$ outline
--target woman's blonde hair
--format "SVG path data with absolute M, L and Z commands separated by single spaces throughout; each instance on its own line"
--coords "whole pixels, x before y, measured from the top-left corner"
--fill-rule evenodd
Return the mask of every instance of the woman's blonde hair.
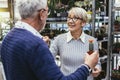
M 88 19 L 86 10 L 82 8 L 78 7 L 74 7 L 70 9 L 68 13 L 68 17 L 70 14 L 74 14 L 75 17 L 82 18 L 83 21 L 86 22 L 87 22 Z

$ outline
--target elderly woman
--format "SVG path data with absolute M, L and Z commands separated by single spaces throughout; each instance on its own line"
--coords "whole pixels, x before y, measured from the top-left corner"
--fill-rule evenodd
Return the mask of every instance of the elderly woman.
M 2 43 L 1 50 L 1 56 L 5 72 L 6 78 L 8 80 L 86 80 L 86 79 L 89 74 L 89 70 L 94 68 L 93 67 L 96 65 L 98 59 L 98 55 L 97 52 L 95 52 L 91 55 L 86 54 L 85 62 L 76 71 L 68 76 L 64 76 L 61 72 L 57 65 L 56 65 L 53 57 L 51 54 L 47 45 L 43 40 L 42 36 L 38 33 L 44 28 L 46 21 L 47 15 L 48 13 L 47 0 L 20 0 L 19 4 L 16 5 L 18 5 L 19 13 L 20 11 L 21 20 L 17 22 L 12 30 L 7 34 Z M 95 58 L 96 60 L 96 61 L 94 60 Z
M 84 9 L 77 7 L 75 7 L 73 8 L 69 11 L 67 20 L 68 28 L 69 32 L 62 34 L 56 37 L 54 41 L 53 40 L 53 44 L 50 47 L 50 49 L 54 57 L 56 57 L 56 55 L 60 55 L 60 59 L 61 65 L 60 67 L 61 71 L 65 74 L 63 75 L 68 75 L 72 73 L 77 70 L 77 69 L 80 65 L 84 63 L 84 59 L 85 53 L 87 53 L 89 50 L 89 39 L 93 39 L 94 40 L 93 44 L 94 42 L 94 50 L 98 50 L 98 46 L 97 42 L 95 38 L 84 33 L 83 30 L 82 30 L 85 25 L 87 21 L 87 13 Z M 97 77 L 100 73 L 101 70 L 101 66 L 100 62 L 99 62 L 92 71 L 92 73 L 88 78 L 88 80 L 93 80 L 93 77 Z

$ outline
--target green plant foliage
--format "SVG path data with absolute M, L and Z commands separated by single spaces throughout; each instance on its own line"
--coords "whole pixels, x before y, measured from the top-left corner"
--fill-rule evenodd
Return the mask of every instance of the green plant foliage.
M 96 0 L 96 4 L 95 5 L 97 11 L 101 6 L 100 1 L 98 0 Z
M 99 39 L 97 40 L 103 40 L 103 38 L 107 36 L 106 29 L 105 27 L 102 27 L 98 28 L 95 32 L 95 37 Z
M 112 69 L 112 77 L 111 75 L 112 80 L 120 80 L 120 70 L 118 70 L 114 69 L 113 71 Z
M 113 53 L 119 53 L 120 49 L 120 42 L 115 42 L 117 43 L 113 43 Z

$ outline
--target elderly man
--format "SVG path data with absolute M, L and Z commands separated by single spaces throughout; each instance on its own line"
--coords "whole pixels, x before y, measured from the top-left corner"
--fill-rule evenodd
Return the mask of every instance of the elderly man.
M 95 66 L 97 64 L 98 58 L 99 55 L 98 55 L 97 51 L 90 55 L 86 53 L 85 60 L 84 64 L 83 64 L 73 73 L 67 76 L 64 76 L 61 72 L 58 66 L 55 64 L 54 59 L 47 45 L 42 38 L 42 37 L 39 33 L 44 27 L 46 23 L 47 15 L 48 13 L 47 0 L 20 0 L 18 6 L 19 11 L 21 18 L 21 20 L 17 22 L 12 30 L 7 34 L 2 43 L 1 50 L 1 56 L 5 72 L 6 78 L 8 80 L 86 80 L 89 73 Z

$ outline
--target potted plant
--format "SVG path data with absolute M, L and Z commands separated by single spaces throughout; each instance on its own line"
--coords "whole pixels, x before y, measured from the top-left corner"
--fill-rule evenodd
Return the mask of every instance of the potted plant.
M 120 49 L 120 42 L 117 42 L 113 43 L 113 53 L 119 53 Z
M 111 80 L 120 80 L 120 69 L 116 70 L 118 69 L 113 69 L 115 70 L 112 70 Z
M 98 28 L 95 33 L 95 37 L 99 40 L 103 40 L 103 38 L 107 36 L 106 29 L 103 25 L 102 27 Z

